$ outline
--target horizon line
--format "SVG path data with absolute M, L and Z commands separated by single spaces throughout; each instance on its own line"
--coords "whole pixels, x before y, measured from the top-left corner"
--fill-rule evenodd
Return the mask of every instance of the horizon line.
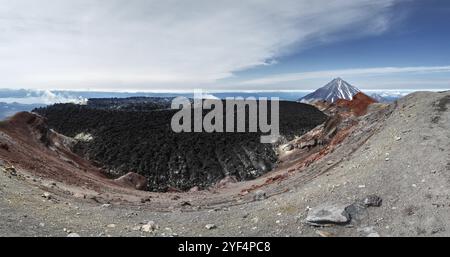
M 213 90 L 209 90 L 198 88 L 194 88 L 190 90 L 124 90 L 118 90 L 114 89 L 108 90 L 101 90 L 79 89 L 46 89 L 24 88 L 0 88 L 0 91 L 4 91 L 8 90 L 13 91 L 18 91 L 23 90 L 28 91 L 43 92 L 47 91 L 54 92 L 64 92 L 103 93 L 134 93 L 132 94 L 141 93 L 171 93 L 178 94 L 189 93 L 193 93 L 195 90 L 200 89 L 205 93 L 259 93 L 278 92 L 282 93 L 299 92 L 297 93 L 306 92 L 312 92 L 320 88 L 319 87 L 315 89 L 289 89 L 271 90 L 267 89 L 257 90 L 235 90 L 229 89 L 219 90 L 221 89 Z M 381 91 L 386 92 L 399 91 L 403 92 L 424 91 L 429 91 L 433 92 L 446 91 L 450 90 L 450 88 L 430 88 L 404 89 L 406 88 L 392 89 L 393 88 L 387 89 L 383 88 L 379 89 L 373 89 L 357 88 L 362 91 L 373 92 L 377 92 Z

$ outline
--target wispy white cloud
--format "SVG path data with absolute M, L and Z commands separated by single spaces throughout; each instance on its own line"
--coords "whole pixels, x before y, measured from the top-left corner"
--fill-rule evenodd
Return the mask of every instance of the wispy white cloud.
M 441 73 L 450 73 L 450 66 L 422 66 L 418 67 L 386 67 L 368 68 L 346 69 L 330 70 L 294 73 L 270 76 L 238 82 L 242 85 L 261 85 L 276 84 L 290 82 L 300 82 L 311 79 L 329 79 L 334 77 L 355 76 L 359 77 L 364 76 L 386 76 L 394 74 L 418 74 Z M 416 81 L 414 79 L 410 82 L 416 84 L 425 83 L 426 81 L 422 80 Z M 442 79 L 439 83 L 448 85 L 450 79 L 442 81 Z M 391 83 L 405 83 L 396 81 Z
M 14 0 L 0 0 L 0 87 L 20 87 L 72 89 L 82 88 L 99 89 L 167 89 L 167 85 L 180 89 L 204 84 L 213 85 L 218 80 L 232 76 L 234 72 L 257 66 L 275 64 L 278 57 L 313 44 L 354 37 L 381 33 L 390 27 L 391 9 L 398 0 L 341 0 L 337 1 L 321 0 L 281 0 L 277 1 L 251 0 L 240 1 L 204 0 L 185 1 L 181 0 L 107 0 Z

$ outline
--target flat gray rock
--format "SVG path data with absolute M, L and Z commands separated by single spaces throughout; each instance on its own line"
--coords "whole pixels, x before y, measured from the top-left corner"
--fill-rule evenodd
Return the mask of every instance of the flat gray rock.
M 311 209 L 308 213 L 306 220 L 307 224 L 316 225 L 321 226 L 319 225 L 334 224 L 344 224 L 350 222 L 350 215 L 347 213 L 345 205 L 341 205 L 325 204 Z

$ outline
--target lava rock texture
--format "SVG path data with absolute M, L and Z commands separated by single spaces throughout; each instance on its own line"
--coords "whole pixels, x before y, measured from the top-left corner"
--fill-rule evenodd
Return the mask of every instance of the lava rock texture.
M 93 140 L 85 141 L 80 141 L 74 145 L 73 150 L 78 154 L 100 165 L 113 177 L 117 177 L 132 172 L 145 176 L 148 180 L 147 190 L 154 191 L 180 190 L 184 191 L 194 187 L 205 188 L 214 184 L 227 176 L 235 178 L 239 181 L 253 179 L 271 170 L 276 165 L 277 159 L 274 145 L 260 143 L 260 133 L 174 133 L 171 128 L 171 118 L 177 110 L 163 109 L 153 110 L 153 104 L 143 99 L 133 100 L 123 99 L 125 108 L 121 108 L 120 99 L 104 100 L 86 105 L 64 104 L 58 104 L 44 108 L 35 109 L 34 111 L 45 117 L 50 127 L 56 131 L 67 136 L 74 137 L 81 133 L 92 135 Z M 296 136 L 300 136 L 325 121 L 327 116 L 314 107 L 306 104 L 281 101 L 280 106 L 280 132 L 285 139 L 289 140 Z M 147 107 L 139 108 L 139 102 L 143 102 Z M 154 106 L 162 106 L 159 101 Z M 112 103 L 113 107 L 108 107 L 108 102 Z

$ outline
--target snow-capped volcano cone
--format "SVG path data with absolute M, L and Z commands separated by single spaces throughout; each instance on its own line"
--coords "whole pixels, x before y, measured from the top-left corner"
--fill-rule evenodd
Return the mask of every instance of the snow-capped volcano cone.
M 335 78 L 330 82 L 323 87 L 322 87 L 300 99 L 301 102 L 313 102 L 319 100 L 324 100 L 333 103 L 339 99 L 352 100 L 354 95 L 361 91 L 340 78 Z

